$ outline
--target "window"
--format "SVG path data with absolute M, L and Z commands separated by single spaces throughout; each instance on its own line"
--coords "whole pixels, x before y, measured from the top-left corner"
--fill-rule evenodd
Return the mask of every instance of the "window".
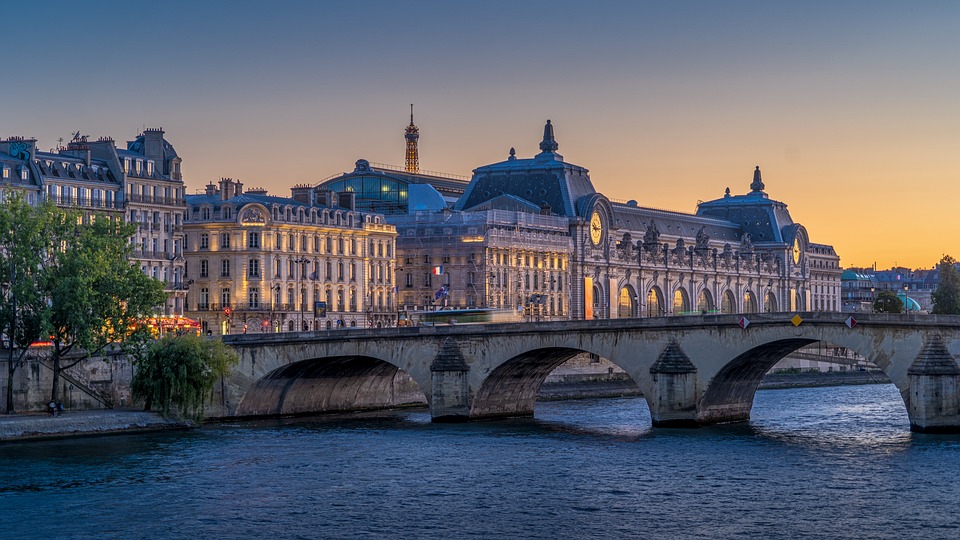
M 250 309 L 259 309 L 260 305 L 260 289 L 257 287 L 252 287 L 248 289 L 248 303 Z
M 230 277 L 230 263 L 229 259 L 223 259 L 221 262 L 221 277 Z
M 340 254 L 344 254 L 344 239 L 342 238 L 338 238 L 338 253 Z
M 248 232 L 248 248 L 260 248 L 260 232 Z
M 355 265 L 351 263 L 349 266 L 349 273 L 350 281 L 356 281 L 356 278 Z
M 280 251 L 284 250 L 283 249 L 282 234 L 280 233 L 276 233 L 275 243 L 276 245 L 276 249 Z
M 209 247 L 209 235 L 206 233 L 202 233 L 200 236 L 200 249 L 208 249 Z
M 248 267 L 248 277 L 252 277 L 260 278 L 260 270 L 259 259 L 255 258 L 249 260 Z
M 221 308 L 228 307 L 230 306 L 231 300 L 230 288 L 221 288 Z
M 229 233 L 221 233 L 220 238 L 220 245 L 222 249 L 226 249 L 230 248 L 230 237 Z
M 2 178 L 7 180 L 10 176 L 10 169 L 9 167 L 5 165 L 2 170 Z
M 209 308 L 209 289 L 205 287 L 200 289 L 199 309 L 203 310 Z
M 208 261 L 206 260 L 201 260 L 200 263 L 200 277 L 203 278 L 208 277 Z
M 281 277 L 282 269 L 282 263 L 280 259 L 276 259 L 275 262 L 275 273 L 274 273 L 276 278 L 280 278 Z
M 407 273 L 405 277 L 406 278 L 405 285 L 408 289 L 413 287 L 413 278 L 412 274 L 408 273 Z
M 338 281 L 343 281 L 344 277 L 344 267 L 342 262 L 338 262 Z
M 150 177 L 151 176 L 153 175 L 154 167 L 154 161 L 148 159 L 147 164 L 147 173 Z
M 432 277 L 430 273 L 426 273 L 424 274 L 423 285 L 425 287 L 430 287 L 432 282 Z

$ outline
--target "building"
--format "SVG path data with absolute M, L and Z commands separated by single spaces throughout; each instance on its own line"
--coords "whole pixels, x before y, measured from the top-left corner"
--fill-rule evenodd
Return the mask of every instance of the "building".
M 385 222 L 382 215 L 356 210 L 352 194 L 324 193 L 328 198 L 317 204 L 307 202 L 310 186 L 294 186 L 292 198 L 271 196 L 264 190 L 243 191 L 243 183 L 223 178 L 218 184 L 208 183 L 204 194 L 186 196 L 187 218 L 184 223 L 189 292 L 185 314 L 200 321 L 205 334 L 217 335 L 229 333 L 310 330 L 363 326 L 378 327 L 396 325 L 397 319 L 394 286 L 395 227 Z
M 133 257 L 145 273 L 163 282 L 169 298 L 164 310 L 166 315 L 182 315 L 185 292 L 183 284 L 184 260 L 182 253 L 182 225 L 185 208 L 183 180 L 180 169 L 181 160 L 173 147 L 164 137 L 164 132 L 162 128 L 146 130 L 123 148 L 118 148 L 112 138 L 105 137 L 93 141 L 78 132 L 70 142 L 49 152 L 39 151 L 35 140 L 15 137 L 0 142 L 0 173 L 3 177 L 2 189 L 15 189 L 25 194 L 27 202 L 34 203 L 47 199 L 64 208 L 78 209 L 88 215 L 95 213 L 113 215 L 140 226 L 131 241 L 134 247 Z
M 417 310 L 451 307 L 489 307 L 513 309 L 530 318 L 578 319 L 658 316 L 716 312 L 729 313 L 820 309 L 837 310 L 840 303 L 839 258 L 831 246 L 812 243 L 805 228 L 792 220 L 786 204 L 769 198 L 757 166 L 747 193 L 733 196 L 728 188 L 722 198 L 698 204 L 696 215 L 641 207 L 636 201 L 618 202 L 596 191 L 587 169 L 563 160 L 551 121 L 546 123 L 538 155 L 520 159 L 513 148 L 505 161 L 479 167 L 452 206 L 447 204 L 453 191 L 429 204 L 409 194 L 405 205 L 393 198 L 385 219 L 397 226 L 398 296 L 404 309 Z M 354 172 L 334 177 L 314 186 L 315 192 L 352 192 L 368 207 L 386 209 L 379 194 L 394 191 L 393 186 L 383 187 L 387 171 L 375 171 L 362 159 Z M 438 193 L 451 187 L 449 178 L 412 175 L 404 179 L 410 194 L 416 185 L 429 185 Z

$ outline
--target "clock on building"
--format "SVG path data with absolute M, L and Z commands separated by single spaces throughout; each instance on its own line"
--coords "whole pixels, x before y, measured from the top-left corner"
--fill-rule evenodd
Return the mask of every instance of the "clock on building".
M 591 240 L 595 246 L 599 246 L 601 242 L 604 230 L 603 229 L 603 221 L 598 210 L 594 210 L 591 216 L 590 223 L 590 236 Z
M 795 239 L 793 247 L 793 259 L 795 264 L 799 265 L 802 252 L 801 243 L 799 236 L 798 235 Z

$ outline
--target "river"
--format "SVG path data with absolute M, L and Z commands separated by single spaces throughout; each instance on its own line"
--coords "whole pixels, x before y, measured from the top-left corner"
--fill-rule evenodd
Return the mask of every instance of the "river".
M 214 425 L 191 431 L 0 445 L 0 535 L 4 538 L 595 538 L 960 538 L 960 436 L 911 434 L 903 402 L 893 385 L 759 390 L 750 423 L 695 429 L 653 429 L 643 398 L 538 402 L 535 418 L 463 424 L 433 424 L 424 409 Z

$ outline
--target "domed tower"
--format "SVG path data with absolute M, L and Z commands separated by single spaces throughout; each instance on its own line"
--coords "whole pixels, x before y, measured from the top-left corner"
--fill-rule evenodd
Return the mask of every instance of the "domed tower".
M 412 173 L 419 173 L 418 149 L 419 129 L 415 125 L 413 119 L 413 104 L 411 104 L 410 124 L 405 129 L 406 148 L 405 171 Z

